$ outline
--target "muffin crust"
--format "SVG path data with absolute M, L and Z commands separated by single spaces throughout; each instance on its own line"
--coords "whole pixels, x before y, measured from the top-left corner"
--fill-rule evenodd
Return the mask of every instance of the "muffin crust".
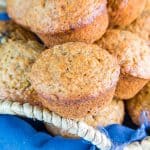
M 115 97 L 116 96 L 123 99 L 129 99 L 135 96 L 149 81 L 149 80 L 136 77 L 134 77 L 130 75 L 126 75 L 120 74 L 119 81 L 118 81 L 115 93 Z
M 148 45 L 144 40 L 140 38 L 135 34 L 131 33 L 132 32 L 116 29 L 109 29 L 105 34 L 103 38 L 99 41 L 96 43 L 99 45 L 110 52 L 113 55 L 118 58 L 119 63 L 121 66 L 121 73 L 123 74 L 127 74 L 137 77 L 145 79 L 150 79 L 150 55 L 150 49 Z
M 110 22 L 111 26 L 124 26 L 128 25 L 132 22 L 141 14 L 145 7 L 146 1 L 147 0 L 108 0 L 108 7 L 110 18 Z
M 118 63 L 120 64 L 121 70 L 120 78 L 118 82 L 115 95 L 119 98 L 122 99 L 127 99 L 131 98 L 136 95 L 139 90 L 142 89 L 145 84 L 149 81 L 150 77 L 150 49 L 146 41 L 140 38 L 135 34 L 132 33 L 128 31 L 113 29 L 109 29 L 105 34 L 103 38 L 97 42 L 98 45 L 103 48 L 109 51 L 112 55 L 118 59 Z
M 100 38 L 104 33 L 108 25 L 108 15 L 106 6 L 107 2 L 106 0 L 78 0 L 74 1 L 66 0 L 56 0 L 54 1 L 50 0 L 46 1 L 40 0 L 37 1 L 31 0 L 24 1 L 20 0 L 7 0 L 7 7 L 8 13 L 14 21 L 23 26 L 24 26 L 37 34 L 45 44 L 49 47 L 59 44 L 62 44 L 68 42 L 74 42 L 78 41 L 81 42 L 92 43 Z
M 144 11 L 133 23 L 126 28 L 128 30 L 134 33 L 135 33 L 142 38 L 146 40 L 150 43 L 150 10 L 146 10 L 148 11 Z
M 29 41 L 27 42 L 23 41 L 19 40 L 21 41 L 10 41 L 0 45 L 0 99 L 14 100 L 17 101 L 23 102 L 29 100 L 30 100 L 30 95 L 32 94 L 33 90 L 30 83 L 28 79 L 28 73 L 30 72 L 32 64 L 34 63 L 35 59 L 36 59 L 43 48 L 40 44 L 34 41 Z
M 106 4 L 106 0 L 78 0 L 74 1 L 66 0 L 56 0 L 54 1 L 50 0 L 46 1 L 40 0 L 37 1 L 33 0 L 28 0 L 24 1 L 20 0 L 7 0 L 7 10 L 10 16 L 15 19 L 15 21 L 26 26 L 31 28 L 31 30 L 32 30 L 39 33 L 50 33 L 54 34 L 55 33 L 59 33 L 70 30 L 71 29 L 78 28 L 85 25 L 90 24 L 101 12 L 104 8 Z
M 60 33 L 54 34 L 52 35 L 48 33 L 47 34 L 41 33 L 37 33 L 37 34 L 45 44 L 49 47 L 51 47 L 55 45 L 62 44 L 68 42 L 76 42 L 78 41 L 88 43 L 92 43 L 97 40 L 105 33 L 106 29 L 108 26 L 108 14 L 106 9 L 104 9 L 101 14 L 101 15 L 95 18 L 95 19 L 91 24 L 83 26 L 82 28 L 75 28 L 71 30 Z
M 115 88 L 116 84 L 118 80 L 119 72 L 119 67 L 115 59 L 106 51 L 102 49 L 95 45 L 92 45 L 79 42 L 72 42 L 61 45 L 58 45 L 54 47 L 43 52 L 42 54 L 33 66 L 30 76 L 31 83 L 40 96 L 47 100 L 42 102 L 46 105 L 49 105 L 49 107 L 52 107 L 52 103 L 54 104 L 53 108 L 49 108 L 57 113 L 61 111 L 66 111 L 64 109 L 60 110 L 54 110 L 55 105 L 60 106 L 64 106 L 73 113 L 77 114 L 79 113 L 71 111 L 71 106 L 78 108 L 77 111 L 82 110 L 79 108 L 83 105 L 87 107 L 89 103 L 96 105 L 95 100 L 90 99 L 96 99 L 100 95 L 107 97 L 106 101 L 112 98 L 112 94 Z M 86 113 L 91 110 L 85 110 Z M 107 91 L 110 94 L 106 95 Z M 65 115 L 65 112 L 64 113 L 60 115 Z M 86 114 L 82 113 L 81 116 Z
M 145 112 L 150 113 L 150 81 L 135 97 L 128 101 L 127 102 L 127 108 L 130 116 L 132 120 L 135 124 L 140 125 L 140 116 L 142 112 L 147 111 Z M 146 118 L 149 119 L 150 119 L 150 118 Z

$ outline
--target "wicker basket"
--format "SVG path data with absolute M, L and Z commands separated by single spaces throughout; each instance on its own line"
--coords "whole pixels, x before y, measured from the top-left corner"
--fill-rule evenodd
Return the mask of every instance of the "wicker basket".
M 41 109 L 41 108 L 37 106 L 33 106 L 28 103 L 21 104 L 17 102 L 15 102 L 4 100 L 6 101 L 2 100 L 0 102 L 0 114 L 6 114 L 22 116 L 37 120 L 42 121 L 46 123 L 52 124 L 57 127 L 71 134 L 81 137 L 86 140 L 97 146 L 98 149 L 105 150 L 110 150 L 112 147 L 112 142 L 104 132 L 96 129 L 90 126 L 89 126 L 83 122 L 77 122 L 73 120 L 64 118 L 59 116 L 56 114 L 46 109 Z M 124 147 L 124 150 L 150 150 L 150 137 L 147 137 L 143 140 L 144 141 L 131 143 L 131 144 Z M 5 10 L 6 4 L 5 0 L 0 0 L 0 11 L 2 12 Z
M 33 106 L 28 103 L 23 104 L 17 103 L 19 102 L 5 101 L 7 100 L 3 101 L 1 99 L 0 104 L 0 113 L 2 114 L 6 114 L 17 115 L 27 117 L 33 119 L 34 119 L 45 122 L 46 123 L 52 124 L 57 127 L 62 129 L 67 132 L 71 134 L 74 134 L 88 141 L 97 146 L 98 149 L 105 150 L 110 150 L 112 146 L 111 140 L 107 137 L 103 131 L 100 131 L 94 128 L 89 126 L 83 122 L 77 122 L 73 120 L 63 118 L 54 113 L 49 111 L 46 109 L 41 109 L 41 108 L 37 106 Z M 150 150 L 150 137 L 148 137 L 143 140 L 144 141 L 139 142 L 135 142 L 131 144 L 124 147 L 124 150 Z

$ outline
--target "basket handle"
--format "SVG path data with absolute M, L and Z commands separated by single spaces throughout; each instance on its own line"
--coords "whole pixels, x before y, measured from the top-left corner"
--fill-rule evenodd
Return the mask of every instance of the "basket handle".
M 28 103 L 20 104 L 19 102 L 15 102 L 6 100 L 1 100 L 0 103 L 0 113 L 3 114 L 7 114 L 18 115 L 34 119 L 45 122 L 46 123 L 52 124 L 58 128 L 60 128 L 69 133 L 80 137 L 90 142 L 96 146 L 97 146 L 98 149 L 105 150 L 110 150 L 112 145 L 110 140 L 103 132 L 96 129 L 90 126 L 89 126 L 83 122 L 77 121 L 79 122 L 77 122 L 73 120 L 64 118 L 44 108 L 44 109 L 41 108 L 37 106 L 33 106 Z

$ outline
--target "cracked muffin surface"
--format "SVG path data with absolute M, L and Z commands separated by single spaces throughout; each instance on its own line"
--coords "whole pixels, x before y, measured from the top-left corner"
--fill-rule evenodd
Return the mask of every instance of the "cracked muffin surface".
M 81 105 L 87 105 L 87 101 L 92 104 L 92 99 L 96 99 L 101 94 L 107 97 L 106 93 L 112 89 L 114 89 L 117 81 L 118 81 L 119 72 L 119 67 L 116 60 L 105 50 L 100 48 L 96 45 L 87 44 L 79 42 L 71 42 L 65 44 L 54 46 L 54 47 L 43 52 L 37 60 L 32 67 L 32 70 L 30 75 L 30 79 L 32 84 L 34 88 L 43 98 L 47 100 L 47 105 L 49 102 L 49 107 L 52 107 L 52 102 L 57 104 L 57 106 L 65 105 L 64 110 L 66 106 L 69 109 L 74 106 Z M 93 100 L 94 105 L 97 103 Z M 108 94 L 108 98 L 112 94 Z M 98 98 L 99 102 L 101 100 Z M 46 106 L 46 100 L 45 101 Z
M 35 41 L 27 41 L 27 42 L 20 40 L 16 41 L 10 41 L 6 43 L 0 45 L 0 99 L 4 99 L 21 101 L 22 102 L 27 100 L 32 92 L 33 92 L 33 88 L 31 88 L 31 85 L 28 79 L 28 73 L 30 72 L 31 68 L 32 65 L 42 50 L 43 48 L 44 47 L 37 42 Z

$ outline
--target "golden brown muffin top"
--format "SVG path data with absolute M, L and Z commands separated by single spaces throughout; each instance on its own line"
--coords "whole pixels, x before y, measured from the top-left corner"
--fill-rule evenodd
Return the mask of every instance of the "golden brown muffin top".
M 66 43 L 62 45 L 57 45 L 52 48 L 45 51 L 41 54 L 39 58 L 33 66 L 30 76 L 31 82 L 36 91 L 42 96 L 47 99 L 54 100 L 62 100 L 66 101 L 73 100 L 89 99 L 90 98 L 96 97 L 101 93 L 102 93 L 108 89 L 115 86 L 118 79 L 119 73 L 119 67 L 117 63 L 113 57 L 106 51 L 102 49 L 95 45 L 92 45 L 79 42 L 69 42 L 71 43 Z
M 127 102 L 127 106 L 129 113 L 131 117 L 134 122 L 135 123 L 139 125 L 140 123 L 140 116 L 143 111 L 149 111 L 150 114 L 150 81 L 136 96 L 128 101 Z
M 11 21 L 0 21 L 0 43 L 3 43 L 8 41 L 9 40 L 25 40 L 23 41 L 32 40 L 36 40 L 36 38 L 34 34 L 24 29 Z
M 147 41 L 145 41 L 137 36 L 137 35 L 132 33 L 128 31 L 119 30 L 115 29 L 109 29 L 105 34 L 102 39 L 97 42 L 97 44 L 107 50 L 118 59 L 119 63 L 121 66 L 121 73 L 126 74 L 128 74 L 137 77 L 146 79 L 150 79 L 150 48 L 146 42 Z
M 42 0 L 28 0 L 24 1 L 20 0 L 7 0 L 7 9 L 10 16 L 17 22 L 25 26 L 29 27 L 32 31 L 40 33 L 58 33 L 70 30 L 74 30 L 74 28 L 78 28 L 82 26 L 84 26 L 91 23 L 95 18 L 96 17 L 102 13 L 105 8 L 106 10 L 106 0 L 46 0 L 48 1 Z
M 134 33 L 135 33 L 142 38 L 150 42 L 150 10 L 146 10 L 148 11 L 144 11 L 133 23 L 129 25 L 126 29 Z
M 10 97 L 6 94 L 11 93 L 12 95 L 11 91 L 17 91 L 19 96 L 19 93 L 25 90 L 30 87 L 30 83 L 28 79 L 28 75 L 27 75 L 30 71 L 31 70 L 31 66 L 34 62 L 43 48 L 40 44 L 34 41 L 26 41 L 28 42 L 22 41 L 9 41 L 9 42 L 2 44 L 0 44 L 0 91 L 2 92 L 0 96 L 6 97 Z M 8 92 L 8 93 L 6 92 L 7 90 Z M 16 94 L 15 92 L 14 95 Z

